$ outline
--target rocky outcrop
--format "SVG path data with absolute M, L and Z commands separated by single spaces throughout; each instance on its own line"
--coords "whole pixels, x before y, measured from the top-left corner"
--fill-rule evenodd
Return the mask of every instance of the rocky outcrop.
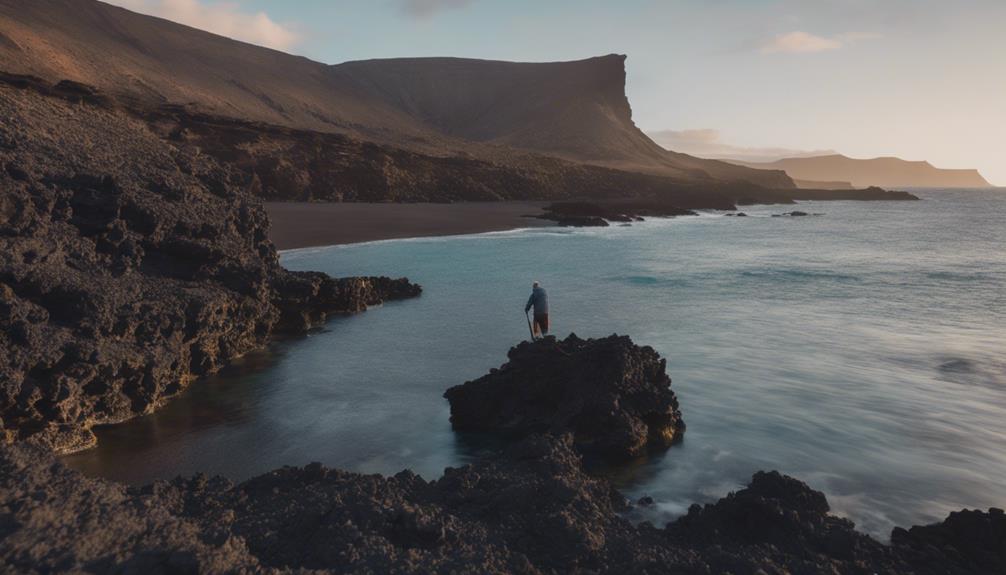
M 96 95 L 78 86 L 66 84 L 50 97 L 30 89 L 0 88 L 0 435 L 4 442 L 30 441 L 64 453 L 93 445 L 92 425 L 120 421 L 153 410 L 198 377 L 215 371 L 234 358 L 266 344 L 277 330 L 302 331 L 335 312 L 357 312 L 383 299 L 415 296 L 419 289 L 404 280 L 361 278 L 334 280 L 319 274 L 290 273 L 283 269 L 267 236 L 268 219 L 241 173 L 229 170 L 199 151 L 172 147 L 141 123 L 93 101 Z
M 911 558 L 911 562 L 920 573 L 941 573 L 948 554 L 965 572 L 978 573 L 1006 573 L 1006 513 L 1001 509 L 993 508 L 986 512 L 975 510 L 964 510 L 952 513 L 941 523 L 924 526 L 915 526 L 908 529 L 894 528 L 890 541 L 899 554 Z
M 627 201 L 588 202 L 584 201 L 554 203 L 546 207 L 539 218 L 553 221 L 561 226 L 583 227 L 596 226 L 602 227 L 610 225 L 610 222 L 620 222 L 624 223 L 644 220 L 645 217 L 658 217 L 663 218 L 698 214 L 692 210 L 681 208 L 668 201 L 661 202 L 640 200 Z M 724 209 L 733 209 L 732 204 Z
M 829 514 L 829 504 L 823 494 L 812 490 L 802 482 L 776 472 L 757 472 L 747 488 L 731 494 L 713 504 L 693 505 L 685 516 L 667 526 L 666 535 L 676 543 L 716 557 L 721 572 L 754 572 L 758 567 L 769 572 L 846 573 L 896 573 L 911 572 L 903 562 L 891 554 L 887 548 L 868 536 L 855 531 L 853 522 Z M 760 557 L 761 565 L 751 565 L 751 555 Z
M 564 340 L 548 337 L 535 342 L 523 342 L 509 351 L 507 363 L 478 379 L 449 389 L 445 394 L 451 405 L 451 422 L 455 430 L 499 433 L 512 436 L 524 436 L 534 433 L 572 434 L 576 446 L 583 452 L 611 459 L 625 459 L 640 456 L 652 449 L 664 449 L 680 438 L 685 428 L 665 369 L 666 363 L 652 348 L 636 346 L 626 335 L 584 340 L 572 334 Z
M 897 530 L 891 547 L 855 531 L 852 522 L 829 515 L 825 497 L 797 480 L 774 473 L 757 473 L 748 487 L 704 507 L 693 506 L 687 516 L 661 529 L 645 522 L 635 526 L 623 517 L 630 504 L 606 481 L 585 475 L 570 438 L 532 437 L 498 455 L 458 469 L 448 468 L 441 478 L 429 482 L 406 470 L 392 477 L 350 473 L 312 464 L 302 468 L 283 468 L 236 485 L 220 478 L 191 477 L 135 488 L 80 475 L 27 446 L 0 447 L 0 562 L 17 573 L 99 572 L 231 573 L 235 572 L 404 573 L 667 573 L 875 573 L 964 574 L 1001 572 L 1006 539 L 1001 511 L 970 511 L 934 526 L 910 529 L 914 540 L 907 544 Z
M 887 190 L 874 186 L 861 189 L 807 189 L 789 190 L 789 195 L 795 200 L 835 201 L 840 200 L 863 201 L 918 201 L 919 197 L 906 191 Z
M 356 313 L 389 300 L 404 299 L 419 296 L 422 288 L 404 278 L 370 277 L 332 278 L 320 272 L 289 272 L 279 277 L 273 284 L 277 294 L 274 303 L 281 314 L 274 329 L 294 333 L 302 332 L 322 323 L 332 314 Z

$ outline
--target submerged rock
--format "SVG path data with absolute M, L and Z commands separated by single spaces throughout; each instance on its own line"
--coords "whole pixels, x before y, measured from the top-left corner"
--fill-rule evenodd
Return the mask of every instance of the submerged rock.
M 524 342 L 509 350 L 507 363 L 483 377 L 449 389 L 445 394 L 451 405 L 451 422 L 455 430 L 490 432 L 518 436 L 546 432 L 556 434 L 571 433 L 578 448 L 585 452 L 613 459 L 624 459 L 639 456 L 651 449 L 664 449 L 680 438 L 685 429 L 664 360 L 652 348 L 635 345 L 629 337 L 613 335 L 606 338 L 583 340 L 572 334 L 563 341 L 548 337 L 535 342 Z
M 820 216 L 825 215 L 821 213 L 817 213 L 811 214 L 806 212 L 800 211 L 792 211 L 779 214 L 773 214 L 772 217 L 799 217 L 812 216 Z

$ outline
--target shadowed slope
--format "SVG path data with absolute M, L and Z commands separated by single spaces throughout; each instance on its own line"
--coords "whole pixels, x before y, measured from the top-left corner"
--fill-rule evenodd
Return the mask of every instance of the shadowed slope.
M 624 56 L 608 56 L 575 62 L 535 64 L 440 58 L 363 61 L 333 66 L 236 41 L 90 0 L 0 0 L 0 71 L 34 75 L 52 83 L 68 79 L 93 86 L 134 108 L 183 103 L 200 112 L 306 130 L 335 132 L 437 155 L 468 155 L 509 165 L 531 152 L 688 180 L 745 180 L 772 188 L 792 188 L 792 181 L 784 173 L 759 171 L 664 151 L 634 126 L 624 91 Z

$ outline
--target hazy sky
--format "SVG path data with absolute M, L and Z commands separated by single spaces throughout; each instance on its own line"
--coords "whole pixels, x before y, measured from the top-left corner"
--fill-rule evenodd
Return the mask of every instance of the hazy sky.
M 596 0 L 233 0 L 113 0 L 117 4 L 326 62 L 397 56 L 454 56 L 525 61 L 569 60 L 610 53 L 627 53 L 628 93 L 636 124 L 644 130 L 704 130 L 695 134 L 718 134 L 720 144 L 750 149 L 835 150 L 854 157 L 893 155 L 915 160 L 925 159 L 939 167 L 976 167 L 995 184 L 1006 185 L 1006 0 L 629 0 L 603 2 Z

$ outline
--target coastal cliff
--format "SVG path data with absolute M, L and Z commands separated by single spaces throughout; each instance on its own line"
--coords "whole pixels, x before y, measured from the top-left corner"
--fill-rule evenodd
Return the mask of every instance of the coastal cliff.
M 0 286 L 0 428 L 3 442 L 27 441 L 61 453 L 93 446 L 92 425 L 117 422 L 152 411 L 196 378 L 214 372 L 234 358 L 267 344 L 277 332 L 302 333 L 332 313 L 354 313 L 384 300 L 418 295 L 418 286 L 385 278 L 329 278 L 323 274 L 291 273 L 282 268 L 267 234 L 269 222 L 258 200 L 249 193 L 245 178 L 203 154 L 170 146 L 143 124 L 99 103 L 79 102 L 95 94 L 63 85 L 63 95 L 42 96 L 34 90 L 0 87 Z
M 770 163 L 730 162 L 748 167 L 769 170 L 783 170 L 794 180 L 813 180 L 809 182 L 797 183 L 800 188 L 835 188 L 879 186 L 887 188 L 910 187 L 955 188 L 988 188 L 993 186 L 975 169 L 938 169 L 926 161 L 908 161 L 892 157 L 865 159 L 855 159 L 834 153 L 834 155 L 783 159 Z
M 415 58 L 350 62 L 333 66 L 233 40 L 92 0 L 0 0 L 0 71 L 35 76 L 52 85 L 65 79 L 93 87 L 131 110 L 150 110 L 166 105 L 185 105 L 196 113 L 295 130 L 347 136 L 357 140 L 440 158 L 474 158 L 519 174 L 524 158 L 538 156 L 661 176 L 678 181 L 719 182 L 745 181 L 768 188 L 794 188 L 792 181 L 782 171 L 755 170 L 713 160 L 705 160 L 663 150 L 634 125 L 625 92 L 625 56 L 611 55 L 571 62 L 521 63 L 449 58 Z
M 285 200 L 341 202 L 435 202 L 589 198 L 633 198 L 683 209 L 732 209 L 737 202 L 791 202 L 796 189 L 776 190 L 743 181 L 728 182 L 710 179 L 682 180 L 663 175 L 611 168 L 526 152 L 514 153 L 503 163 L 466 154 L 447 156 L 413 151 L 395 146 L 365 141 L 342 134 L 297 129 L 199 112 L 191 107 L 168 104 L 139 108 L 133 101 L 91 85 L 65 80 L 53 84 L 37 76 L 0 73 L 0 87 L 23 92 L 22 98 L 56 99 L 68 104 L 87 107 L 130 124 L 162 140 L 163 146 L 212 160 L 253 195 L 270 201 Z M 881 192 L 879 199 L 901 199 Z

